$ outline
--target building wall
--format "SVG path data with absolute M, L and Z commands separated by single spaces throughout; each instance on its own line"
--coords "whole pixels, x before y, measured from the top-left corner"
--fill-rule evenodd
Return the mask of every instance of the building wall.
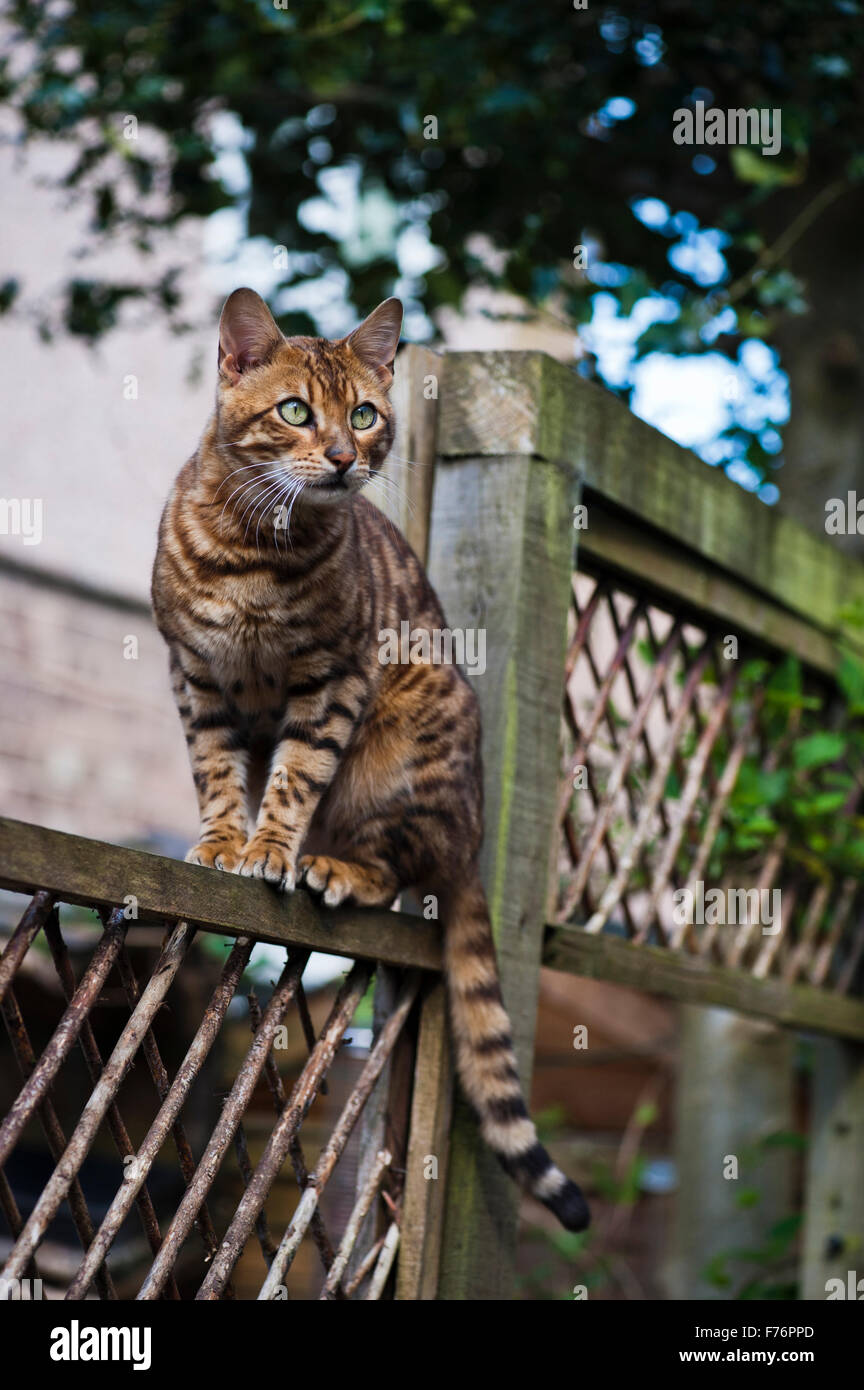
M 177 850 L 194 840 L 198 822 L 186 748 L 170 692 L 165 647 L 145 606 L 125 603 L 48 580 L 37 573 L 0 568 L 0 808 L 11 817 L 113 842 L 132 842 L 166 836 L 165 847 Z

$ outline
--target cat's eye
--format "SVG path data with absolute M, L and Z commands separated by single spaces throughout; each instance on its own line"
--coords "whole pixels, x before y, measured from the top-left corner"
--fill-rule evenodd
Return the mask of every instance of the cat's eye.
M 377 412 L 371 404 L 367 403 L 363 403 L 355 408 L 352 412 L 350 417 L 352 426 L 356 429 L 361 430 L 370 428 L 375 422 L 377 418 Z
M 298 426 L 307 423 L 311 417 L 311 413 L 307 404 L 298 398 L 290 398 L 277 406 L 278 412 L 287 423 Z

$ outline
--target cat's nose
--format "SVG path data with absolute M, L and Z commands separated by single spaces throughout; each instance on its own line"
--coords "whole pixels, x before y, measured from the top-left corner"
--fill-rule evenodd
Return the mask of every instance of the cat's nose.
M 346 471 L 356 459 L 356 452 L 348 445 L 340 443 L 332 445 L 325 450 L 325 457 L 336 465 L 337 471 L 340 475 Z

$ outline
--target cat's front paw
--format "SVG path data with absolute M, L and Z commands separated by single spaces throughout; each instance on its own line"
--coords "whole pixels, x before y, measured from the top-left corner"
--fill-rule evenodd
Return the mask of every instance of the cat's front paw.
M 394 878 L 381 868 L 343 861 L 327 856 L 306 856 L 301 857 L 299 864 L 300 878 L 311 892 L 320 895 L 325 906 L 336 908 L 351 899 L 355 905 L 388 907 L 392 902 L 398 886 Z
M 241 875 L 262 878 L 286 892 L 292 891 L 296 885 L 296 870 L 293 858 L 283 846 L 266 837 L 262 839 L 255 836 L 245 846 L 235 871 Z
M 200 842 L 192 847 L 185 856 L 185 862 L 192 864 L 230 872 L 235 868 L 243 852 L 243 843 L 239 840 L 232 840 L 228 837 Z

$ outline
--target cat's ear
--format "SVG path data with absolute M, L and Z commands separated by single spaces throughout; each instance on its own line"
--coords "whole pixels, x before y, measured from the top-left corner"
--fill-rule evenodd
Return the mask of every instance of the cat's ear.
M 263 299 L 251 289 L 241 288 L 231 293 L 224 306 L 220 321 L 218 363 L 220 374 L 235 385 L 243 372 L 266 362 L 276 348 L 285 341 Z
M 374 369 L 384 385 L 389 386 L 393 378 L 393 364 L 401 330 L 403 311 L 402 303 L 397 298 L 388 298 L 377 307 L 344 341 L 364 363 Z

